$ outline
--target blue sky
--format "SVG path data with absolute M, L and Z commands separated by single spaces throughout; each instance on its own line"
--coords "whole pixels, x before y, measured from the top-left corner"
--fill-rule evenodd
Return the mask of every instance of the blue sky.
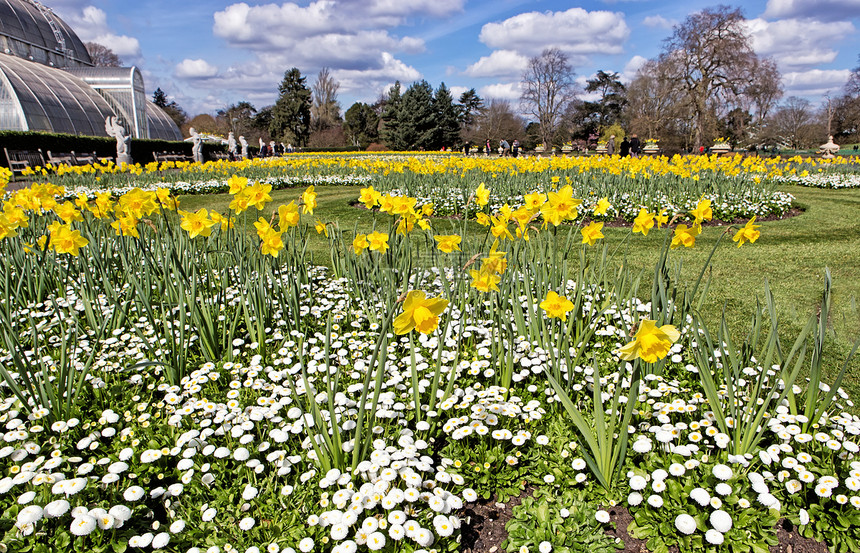
M 284 71 L 297 66 L 312 84 L 321 67 L 328 67 L 340 83 L 339 98 L 343 111 L 356 101 L 372 102 L 397 79 L 406 85 L 424 78 L 435 88 L 443 81 L 457 94 L 473 86 L 483 98 L 518 99 L 518 81 L 527 59 L 548 47 L 559 47 L 568 54 L 581 84 L 599 70 L 618 73 L 629 80 L 645 60 L 657 56 L 674 25 L 693 12 L 718 4 L 714 1 L 604 0 L 582 1 L 538 0 L 297 0 L 286 2 L 163 0 L 42 0 L 75 29 L 83 40 L 103 43 L 118 53 L 126 64 L 139 66 L 144 73 L 148 95 L 159 86 L 191 114 L 212 112 L 244 99 L 259 108 L 273 103 Z M 860 0 L 752 0 L 728 4 L 742 6 L 755 50 L 761 55 L 775 58 L 782 73 L 786 96 L 803 96 L 818 104 L 826 94 L 838 95 L 860 55 Z

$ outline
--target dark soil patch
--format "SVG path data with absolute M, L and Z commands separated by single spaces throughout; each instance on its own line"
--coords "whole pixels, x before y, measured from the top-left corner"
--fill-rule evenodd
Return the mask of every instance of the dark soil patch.
M 459 514 L 463 523 L 462 528 L 461 546 L 464 553 L 505 553 L 502 544 L 508 536 L 505 526 L 512 517 L 513 508 L 519 505 L 524 498 L 531 495 L 535 488 L 529 487 L 518 496 L 503 504 L 496 501 L 495 497 L 488 500 L 481 500 L 465 507 Z M 791 522 L 781 519 L 776 527 L 778 544 L 769 548 L 770 553 L 829 553 L 826 544 L 801 536 Z M 626 507 L 620 506 L 607 508 L 615 528 L 607 528 L 605 532 L 608 536 L 620 539 L 625 546 L 617 551 L 624 553 L 649 553 L 644 540 L 634 538 L 628 534 L 627 527 L 633 519 Z M 669 548 L 669 553 L 681 553 L 677 545 Z
M 780 216 L 773 214 L 756 218 L 756 223 L 773 221 L 785 219 L 801 215 L 806 210 L 796 207 L 791 207 L 784 215 Z M 703 227 L 737 225 L 744 225 L 748 222 L 749 218 L 735 218 L 734 220 L 728 221 L 714 219 L 710 221 L 704 221 L 702 224 Z M 632 227 L 634 223 L 619 217 L 614 220 L 604 222 L 604 227 Z M 676 222 L 688 224 L 685 220 L 680 220 Z M 586 223 L 591 221 L 585 220 Z
M 791 207 L 784 215 L 780 216 L 773 214 L 756 218 L 756 223 L 773 221 L 791 218 L 802 214 L 805 210 L 798 207 Z M 702 227 L 737 225 L 745 225 L 749 219 L 745 218 L 736 218 L 730 221 L 719 220 L 703 221 Z M 634 221 L 628 221 L 620 216 L 613 220 L 607 220 L 603 221 L 605 227 L 633 227 Z M 462 220 L 462 215 L 460 214 L 445 216 L 434 214 L 431 218 L 441 219 L 458 220 Z M 349 206 L 360 209 L 368 210 L 364 204 L 357 200 L 349 201 Z M 587 218 L 581 222 L 584 225 L 590 223 L 590 219 Z M 686 223 L 686 221 L 681 220 L 676 223 Z
M 824 544 L 811 539 L 805 538 L 799 534 L 791 522 L 785 519 L 781 519 L 777 525 L 778 544 L 769 548 L 770 553 L 829 553 L 828 547 Z
M 530 496 L 535 488 L 529 486 L 517 497 L 511 498 L 505 503 L 499 503 L 494 496 L 487 500 L 480 500 L 464 507 L 459 516 L 463 522 L 461 529 L 461 545 L 463 553 L 503 553 L 502 543 L 508 536 L 505 526 L 512 517 L 513 508 L 519 505 L 525 497 Z

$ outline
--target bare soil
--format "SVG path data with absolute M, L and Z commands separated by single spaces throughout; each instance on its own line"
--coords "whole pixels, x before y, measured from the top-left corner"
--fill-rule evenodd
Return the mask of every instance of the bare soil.
M 519 496 L 504 503 L 497 502 L 495 498 L 480 500 L 466 506 L 459 514 L 462 521 L 462 531 L 461 545 L 463 553 L 503 553 L 502 544 L 508 536 L 505 526 L 512 517 L 513 508 L 519 505 L 524 498 L 532 494 L 534 487 L 529 487 Z M 802 537 L 791 523 L 783 518 L 776 526 L 778 544 L 769 548 L 771 553 L 828 553 L 828 547 L 823 543 Z M 621 540 L 625 547 L 619 551 L 625 553 L 649 553 L 645 541 L 631 537 L 627 532 L 627 527 L 633 519 L 628 510 L 622 506 L 608 508 L 611 524 L 605 534 Z M 681 553 L 679 547 L 670 547 L 670 553 Z

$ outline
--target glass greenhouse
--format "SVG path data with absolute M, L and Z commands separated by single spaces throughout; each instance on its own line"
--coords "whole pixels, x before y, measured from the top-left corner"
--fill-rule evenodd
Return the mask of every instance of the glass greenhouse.
M 116 115 L 133 138 L 181 140 L 181 133 L 173 120 L 159 107 L 147 100 L 143 77 L 137 67 L 94 67 L 84 45 L 72 29 L 48 8 L 33 0 L 0 0 L 0 130 L 40 131 L 99 136 L 105 136 L 105 118 Z

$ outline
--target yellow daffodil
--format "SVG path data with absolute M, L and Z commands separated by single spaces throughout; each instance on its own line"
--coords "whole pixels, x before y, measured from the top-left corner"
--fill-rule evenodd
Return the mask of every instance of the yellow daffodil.
M 475 193 L 475 200 L 478 205 L 482 207 L 486 206 L 488 204 L 490 191 L 486 187 L 483 181 L 476 190 Z
M 282 232 L 287 229 L 298 225 L 300 218 L 298 207 L 294 201 L 292 201 L 288 204 L 279 206 L 278 212 L 279 218 L 279 227 Z
M 536 211 L 540 209 L 542 205 L 546 202 L 546 195 L 538 192 L 528 194 L 524 195 L 525 206 L 528 210 L 532 211 Z
M 352 249 L 356 255 L 360 255 L 369 245 L 366 234 L 358 234 L 354 239 L 352 243 Z
M 379 204 L 381 194 L 372 187 L 374 186 L 368 186 L 370 187 L 360 189 L 360 194 L 359 201 L 364 204 L 367 209 L 371 209 L 375 206 Z
M 72 229 L 70 224 L 63 225 L 58 222 L 54 222 L 48 228 L 50 235 L 50 246 L 58 253 L 67 253 L 74 256 L 78 256 L 80 248 L 85 246 L 89 243 L 87 239 L 81 236 L 80 231 Z
M 317 207 L 317 194 L 314 189 L 315 188 L 312 184 L 304 191 L 302 195 L 303 211 L 304 214 L 313 214 L 313 210 Z
M 566 185 L 556 192 L 549 192 L 547 195 L 547 202 L 541 206 L 541 211 L 546 225 L 548 223 L 557 226 L 563 221 L 575 219 L 578 215 L 577 206 L 583 202 L 572 197 L 573 191 L 571 185 Z
M 710 221 L 713 217 L 711 205 L 711 200 L 702 198 L 698 203 L 695 209 L 691 213 L 695 220 L 694 224 L 700 224 L 706 220 Z
M 540 304 L 540 308 L 544 310 L 549 318 L 559 318 L 563 321 L 566 321 L 567 314 L 575 307 L 570 300 L 563 296 L 558 295 L 555 291 L 549 290 L 546 297 Z
M 111 223 L 111 227 L 115 229 L 116 235 L 139 238 L 139 234 L 137 226 L 139 219 L 131 215 L 124 215 L 118 217 L 115 221 Z
M 490 269 L 486 265 L 479 270 L 474 269 L 470 270 L 470 275 L 472 279 L 470 286 L 482 292 L 499 291 L 498 284 L 501 280 L 501 278 L 498 273 Z
M 683 245 L 685 247 L 693 247 L 695 244 L 696 236 L 701 233 L 701 225 L 695 224 L 689 228 L 684 224 L 680 224 L 676 227 L 670 246 L 671 249 L 675 249 Z
M 277 231 L 273 228 L 269 227 L 266 231 L 260 234 L 261 244 L 261 253 L 264 255 L 270 255 L 273 257 L 278 257 L 279 251 L 285 247 L 281 238 L 282 233 Z
M 403 305 L 403 312 L 393 320 L 394 332 L 399 335 L 405 334 L 414 329 L 424 334 L 428 334 L 437 328 L 439 323 L 439 315 L 444 311 L 448 304 L 448 300 L 441 298 L 427 298 L 423 291 L 409 291 Z
M 62 204 L 59 204 L 54 207 L 54 211 L 58 217 L 66 223 L 70 223 L 74 221 L 79 222 L 83 220 L 82 214 L 79 212 L 74 203 L 67 201 Z
M 590 246 L 595 244 L 596 240 L 603 238 L 602 229 L 605 223 L 601 222 L 593 222 L 580 230 L 583 237 L 582 243 L 588 244 Z
M 757 216 L 753 216 L 746 224 L 746 225 L 737 231 L 732 240 L 738 242 L 738 247 L 742 246 L 745 242 L 753 243 L 760 237 L 760 231 L 757 230 L 761 225 L 754 225 Z
M 668 224 L 669 216 L 665 214 L 667 210 L 663 208 L 654 218 L 658 229 L 663 227 L 661 225 Z
M 315 229 L 318 234 L 324 234 L 327 238 L 328 236 L 327 224 L 319 220 L 317 220 L 315 224 Z
M 594 209 L 594 214 L 604 216 L 609 208 L 612 207 L 608 199 L 609 198 L 604 197 L 599 200 Z
M 247 198 L 247 207 L 254 207 L 259 210 L 262 210 L 266 204 L 273 200 L 269 194 L 272 190 L 272 186 L 268 184 L 262 184 L 256 181 L 255 184 L 244 189 L 243 192 Z
M 671 347 L 680 337 L 679 331 L 673 325 L 665 325 L 658 328 L 653 320 L 642 320 L 633 341 L 617 350 L 622 360 L 632 361 L 639 358 L 648 363 L 653 363 L 666 357 Z
M 388 243 L 389 235 L 386 233 L 382 233 L 375 231 L 367 236 L 368 248 L 372 251 L 377 251 L 384 254 L 389 248 Z
M 235 195 L 239 193 L 247 187 L 248 183 L 248 179 L 237 175 L 233 175 L 228 179 L 227 183 L 229 187 L 229 192 L 231 195 Z
M 16 226 L 9 221 L 8 217 L 4 214 L 0 214 L 0 240 L 13 237 L 17 235 Z
M 477 223 L 483 226 L 488 226 L 491 224 L 491 220 L 489 215 L 483 212 L 479 212 L 476 217 Z
M 482 265 L 481 270 L 486 270 L 493 273 L 502 274 L 504 273 L 507 267 L 506 252 L 497 250 L 500 241 L 496 240 L 492 245 L 488 257 L 482 259 Z
M 654 214 L 648 211 L 644 208 L 640 208 L 640 210 L 636 218 L 635 218 L 632 232 L 635 233 L 639 232 L 646 236 L 655 223 Z
M 507 239 L 513 241 L 513 237 L 509 230 L 507 220 L 501 218 L 491 217 L 491 234 L 498 239 L 503 240 Z
M 180 212 L 180 227 L 188 232 L 190 238 L 194 238 L 198 236 L 202 236 L 207 237 L 211 235 L 212 227 L 216 225 L 216 221 L 210 219 L 207 209 L 199 209 L 196 213 Z
M 460 246 L 462 238 L 460 235 L 435 235 L 434 238 L 437 242 L 437 246 L 439 250 L 445 253 L 451 253 L 454 251 L 461 251 Z
M 158 209 L 155 193 L 144 191 L 139 188 L 135 188 L 120 197 L 117 203 L 117 210 L 123 214 L 131 216 L 138 219 L 144 216 L 149 215 Z

